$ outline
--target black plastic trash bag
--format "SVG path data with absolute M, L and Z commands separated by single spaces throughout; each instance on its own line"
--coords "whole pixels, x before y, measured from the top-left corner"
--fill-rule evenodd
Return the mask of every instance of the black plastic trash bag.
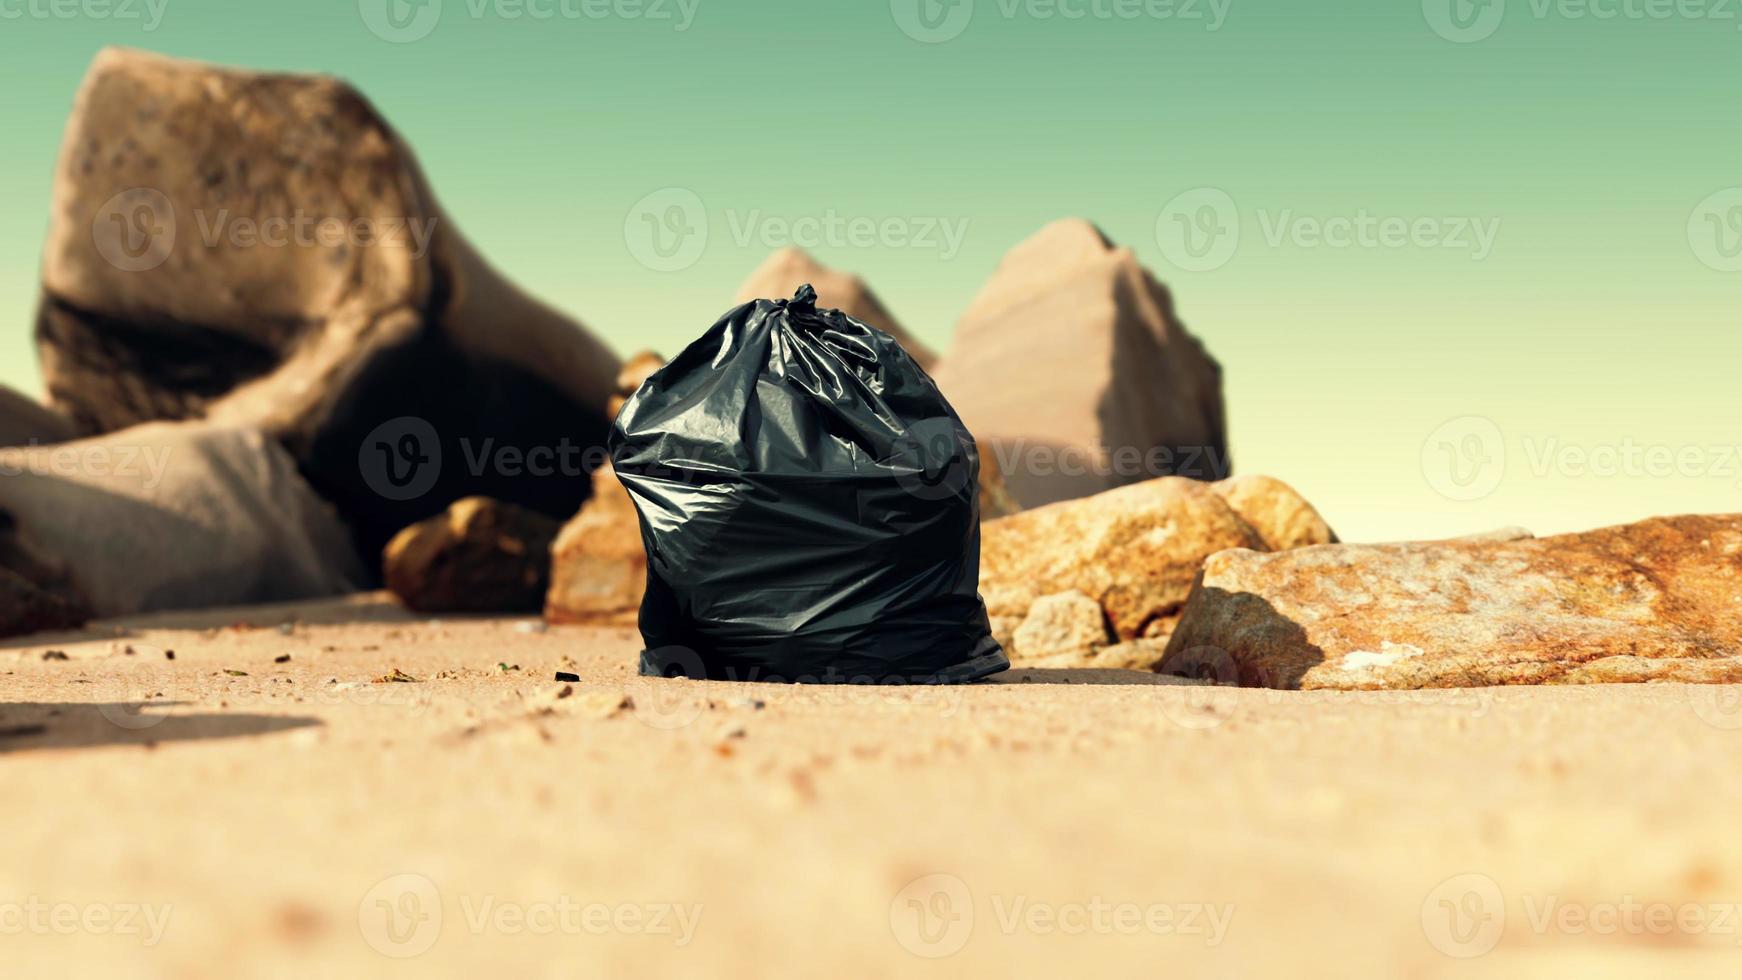
M 643 674 L 748 681 L 840 683 L 969 681 L 1008 668 L 979 595 L 978 455 L 972 437 L 930 379 L 890 336 L 835 310 L 817 309 L 815 291 L 807 284 L 789 301 L 760 300 L 735 308 L 639 388 L 617 417 L 608 442 L 613 465 L 638 510 L 649 569 L 640 618 Z

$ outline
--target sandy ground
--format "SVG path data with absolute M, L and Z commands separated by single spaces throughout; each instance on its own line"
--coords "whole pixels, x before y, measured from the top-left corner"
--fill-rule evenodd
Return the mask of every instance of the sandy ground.
M 628 670 L 638 645 L 631 631 L 537 628 L 518 619 L 414 619 L 374 596 L 341 603 L 142 618 L 13 643 L 1 651 L 0 971 L 7 977 L 777 976 L 1735 976 L 1742 972 L 1742 707 L 1736 689 L 1649 686 L 1357 695 L 1289 694 L 1185 686 L 1125 672 L 1031 670 L 965 689 L 827 688 L 638 680 Z M 371 683 L 398 669 L 416 682 Z

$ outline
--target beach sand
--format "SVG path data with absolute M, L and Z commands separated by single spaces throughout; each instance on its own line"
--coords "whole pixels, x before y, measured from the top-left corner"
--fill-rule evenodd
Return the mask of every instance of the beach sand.
M 0 970 L 10 977 L 821 976 L 1735 976 L 1742 961 L 1742 844 L 1733 831 L 1742 793 L 1742 709 L 1734 688 L 1657 685 L 1342 695 L 1223 689 L 1116 671 L 1026 670 L 967 688 L 837 688 L 642 680 L 631 675 L 639 641 L 633 630 L 541 627 L 524 618 L 415 618 L 375 595 L 339 602 L 143 617 L 9 642 L 0 652 L 0 760 L 5 782 L 0 861 Z M 373 683 L 396 670 L 416 681 Z

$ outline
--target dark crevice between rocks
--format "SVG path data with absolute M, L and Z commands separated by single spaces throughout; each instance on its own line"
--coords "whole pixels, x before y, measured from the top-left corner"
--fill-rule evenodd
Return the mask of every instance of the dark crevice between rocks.
M 453 292 L 450 274 L 436 266 L 421 328 L 405 342 L 373 351 L 369 362 L 306 431 L 282 434 L 284 442 L 315 491 L 332 503 L 347 521 L 367 567 L 379 574 L 382 548 L 397 531 L 433 516 L 464 496 L 485 496 L 522 506 L 564 522 L 573 516 L 591 493 L 590 473 L 601 459 L 609 422 L 599 410 L 577 406 L 573 397 L 523 367 L 457 347 L 440 328 Z M 382 486 L 379 470 L 364 457 L 371 452 L 387 453 L 408 479 L 405 487 Z M 422 420 L 434 434 L 435 446 L 402 443 L 402 426 L 388 424 L 404 418 Z M 398 456 L 401 445 L 412 447 L 429 473 L 412 475 L 414 461 Z M 394 431 L 385 446 L 374 444 L 383 425 Z
M 268 374 L 279 365 L 283 354 L 272 346 L 222 328 L 160 316 L 117 316 L 88 310 L 45 291 L 36 322 L 36 341 L 62 364 L 49 383 L 50 403 L 70 416 L 82 435 L 94 435 L 149 421 L 202 417 L 208 404 L 242 384 Z M 270 325 L 273 336 L 293 337 L 307 330 L 310 324 L 285 321 Z

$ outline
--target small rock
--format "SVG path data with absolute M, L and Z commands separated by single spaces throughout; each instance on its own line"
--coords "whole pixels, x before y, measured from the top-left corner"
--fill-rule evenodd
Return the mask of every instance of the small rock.
M 395 667 L 389 673 L 376 678 L 372 683 L 416 683 L 420 680 Z
M 545 602 L 545 618 L 551 622 L 569 623 L 633 625 L 637 619 L 647 576 L 645 550 L 641 539 L 639 518 L 624 488 L 608 464 L 593 472 L 591 497 L 557 535 L 550 552 L 550 587 Z
M 42 661 L 66 661 L 70 659 L 68 655 L 63 651 L 59 650 L 47 650 L 41 656 Z
M 1111 642 L 1100 603 L 1080 592 L 1073 590 L 1039 598 L 1030 608 L 1028 615 L 1013 634 L 1012 666 L 1025 666 L 1040 660 L 1056 661 L 1061 658 L 1076 661 L 1088 659 L 1099 648 Z
M 290 653 L 284 653 L 274 658 L 274 663 L 280 664 L 289 662 L 292 659 Z
M 484 497 L 469 497 L 456 502 L 445 512 L 404 529 L 389 542 L 382 555 L 387 588 L 410 609 L 426 612 L 505 612 L 535 610 L 542 606 L 549 581 L 551 545 L 560 527 L 557 521 L 535 511 Z
M 1141 637 L 1164 638 L 1170 633 L 1208 556 L 1230 549 L 1269 551 L 1271 541 L 1288 545 L 1331 543 L 1336 537 L 1308 503 L 1279 481 L 1255 477 L 1213 485 L 1177 477 L 1164 477 L 1079 499 L 1034 509 L 983 524 L 980 587 L 991 618 L 1024 617 L 1038 597 L 1074 590 L 1101 604 L 1116 638 L 1127 640 Z
M 571 672 L 559 671 L 555 673 L 555 680 L 562 682 L 579 682 L 580 678 L 578 674 Z

